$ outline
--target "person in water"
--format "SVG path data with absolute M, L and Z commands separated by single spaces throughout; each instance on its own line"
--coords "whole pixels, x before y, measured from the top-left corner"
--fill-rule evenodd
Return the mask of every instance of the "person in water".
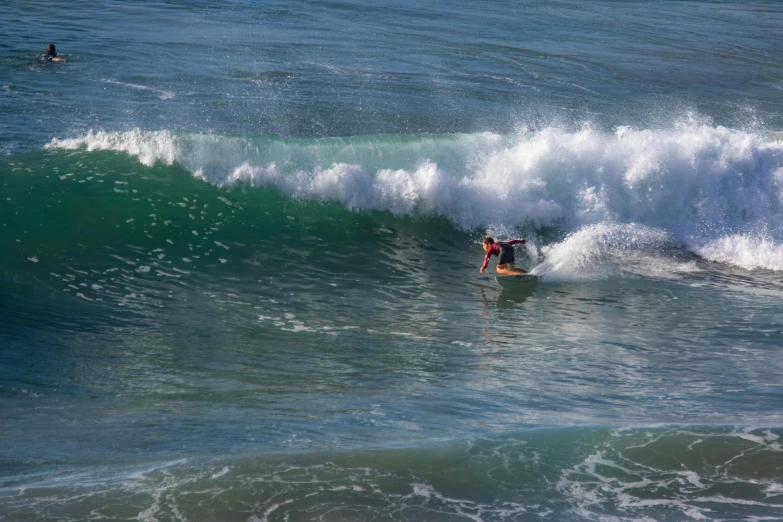
M 482 241 L 482 246 L 486 253 L 480 272 L 483 273 L 489 262 L 490 257 L 495 255 L 499 257 L 498 263 L 496 269 L 497 273 L 503 275 L 522 274 L 527 272 L 514 266 L 515 260 L 515 253 L 512 245 L 519 244 L 524 244 L 527 242 L 525 239 L 502 242 L 496 242 L 492 237 L 484 237 Z
M 49 62 L 65 62 L 65 59 L 57 56 L 56 50 L 54 44 L 48 44 L 46 48 L 46 53 L 41 56 L 42 61 Z

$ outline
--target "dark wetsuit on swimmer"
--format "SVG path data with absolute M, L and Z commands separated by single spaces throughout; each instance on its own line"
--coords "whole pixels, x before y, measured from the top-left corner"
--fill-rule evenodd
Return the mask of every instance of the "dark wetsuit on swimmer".
M 64 59 L 57 56 L 56 50 L 54 44 L 49 44 L 46 49 L 46 53 L 42 54 L 40 58 L 42 62 L 62 62 L 67 61 Z
M 512 264 L 515 263 L 515 253 L 512 245 L 526 243 L 526 240 L 512 240 L 505 242 L 496 242 L 488 247 L 481 269 L 484 270 L 488 265 L 490 257 L 494 255 L 499 256 L 498 265 Z

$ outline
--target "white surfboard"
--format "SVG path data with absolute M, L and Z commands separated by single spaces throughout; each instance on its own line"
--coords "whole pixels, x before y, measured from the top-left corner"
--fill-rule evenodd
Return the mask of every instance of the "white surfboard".
M 538 282 L 538 279 L 535 275 L 527 274 L 496 275 L 495 280 L 504 288 L 510 289 L 519 288 L 530 288 Z

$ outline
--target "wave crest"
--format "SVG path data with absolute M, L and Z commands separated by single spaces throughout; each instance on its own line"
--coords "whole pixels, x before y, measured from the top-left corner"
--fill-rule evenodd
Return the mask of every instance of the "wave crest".
M 352 209 L 383 210 L 399 214 L 423 213 L 445 216 L 460 227 L 558 227 L 572 233 L 590 225 L 635 224 L 667 234 L 703 257 L 748 268 L 783 269 L 783 143 L 772 135 L 697 124 L 685 124 L 662 130 L 619 128 L 610 134 L 586 127 L 576 132 L 554 127 L 507 136 L 490 133 L 435 136 L 380 136 L 297 140 L 269 137 L 177 134 L 167 131 L 92 132 L 78 139 L 53 140 L 47 148 L 124 151 L 147 165 L 180 163 L 200 178 L 221 186 L 242 182 L 257 186 L 272 186 L 294 197 L 337 201 Z

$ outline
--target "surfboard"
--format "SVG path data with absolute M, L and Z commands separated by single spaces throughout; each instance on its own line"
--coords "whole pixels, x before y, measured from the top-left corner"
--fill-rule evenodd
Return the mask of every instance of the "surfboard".
M 510 275 L 496 275 L 495 280 L 504 288 L 510 289 L 519 288 L 530 288 L 538 282 L 538 278 L 534 275 L 528 274 L 512 274 Z

